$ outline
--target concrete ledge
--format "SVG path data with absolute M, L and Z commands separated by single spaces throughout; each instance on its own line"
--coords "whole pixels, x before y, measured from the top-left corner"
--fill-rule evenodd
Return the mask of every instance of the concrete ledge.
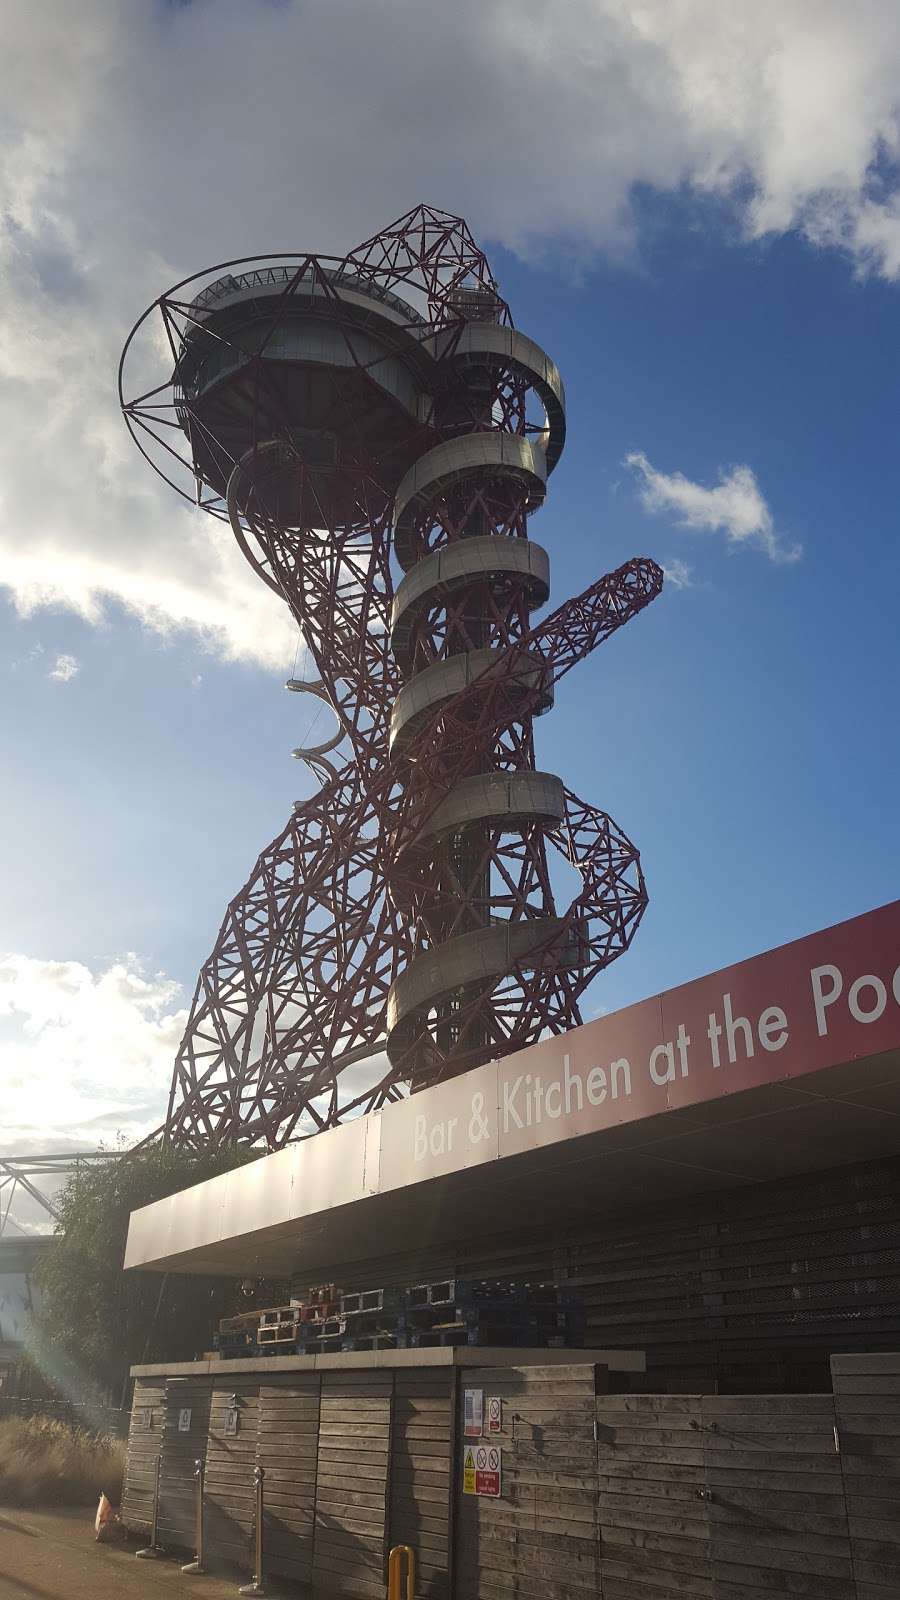
M 647 1369 L 643 1350 L 562 1349 L 502 1347 L 457 1346 L 407 1350 L 391 1350 L 250 1359 L 200 1361 L 189 1363 L 137 1364 L 130 1369 L 131 1377 L 194 1377 L 208 1374 L 216 1376 L 253 1373 L 310 1372 L 328 1370 L 390 1368 L 488 1367 L 600 1365 L 614 1371 L 642 1373 Z

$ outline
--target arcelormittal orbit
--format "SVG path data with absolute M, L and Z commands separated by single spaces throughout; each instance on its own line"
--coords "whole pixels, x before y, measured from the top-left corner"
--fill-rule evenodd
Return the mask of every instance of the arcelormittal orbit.
M 322 782 L 314 797 L 300 803 L 228 908 L 213 951 L 203 967 L 175 1068 L 165 1134 L 179 1145 L 238 1139 L 275 1147 L 580 1023 L 579 1000 L 594 977 L 630 944 L 648 899 L 636 849 L 607 815 L 535 765 L 533 720 L 551 708 L 558 683 L 579 661 L 659 594 L 663 575 L 653 561 L 638 557 L 537 621 L 550 595 L 550 555 L 528 532 L 565 443 L 565 397 L 557 366 L 530 337 L 516 330 L 486 261 L 462 219 L 422 205 L 341 259 L 301 254 L 229 262 L 176 285 L 143 314 L 124 350 L 119 386 L 126 421 L 140 449 L 178 491 L 230 525 L 249 563 L 292 610 L 314 671 L 287 686 L 325 701 L 337 721 L 332 736 L 299 752 Z M 554 893 L 554 862 L 560 858 L 579 874 L 576 899 L 561 908 Z

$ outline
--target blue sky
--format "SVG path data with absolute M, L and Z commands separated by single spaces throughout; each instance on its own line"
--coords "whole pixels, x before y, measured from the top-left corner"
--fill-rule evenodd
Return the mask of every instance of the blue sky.
M 281 686 L 291 667 L 292 628 L 273 628 L 269 599 L 203 520 L 155 490 L 115 411 L 114 358 L 130 317 L 179 274 L 247 249 L 344 249 L 421 198 L 465 212 L 489 253 L 517 323 L 554 355 L 567 381 L 568 445 L 531 534 L 551 551 L 554 604 L 635 553 L 654 555 L 675 577 L 661 599 L 562 682 L 553 714 L 538 725 L 538 763 L 609 812 L 641 848 L 652 901 L 633 948 L 592 991 L 591 1008 L 618 1006 L 900 895 L 897 813 L 897 350 L 900 345 L 900 243 L 889 157 L 897 110 L 880 75 L 900 49 L 889 7 L 863 6 L 845 84 L 838 10 L 820 34 L 809 6 L 760 7 L 757 32 L 744 38 L 748 83 L 780 60 L 785 151 L 809 94 L 801 63 L 803 41 L 828 45 L 835 121 L 844 132 L 821 171 L 784 172 L 787 155 L 744 121 L 623 97 L 588 141 L 582 122 L 558 128 L 546 170 L 512 166 L 502 200 L 464 147 L 448 151 L 436 106 L 413 155 L 405 129 L 402 161 L 359 175 L 342 135 L 317 147 L 331 184 L 298 157 L 239 205 L 219 172 L 223 135 L 211 90 L 200 86 L 194 145 L 173 185 L 166 120 L 182 135 L 177 63 L 208 34 L 219 91 L 243 56 L 259 114 L 235 160 L 250 166 L 272 151 L 268 80 L 252 53 L 279 41 L 306 71 L 300 31 L 298 6 L 204 4 L 170 15 L 130 12 L 128 29 L 90 5 L 73 75 L 37 160 L 26 136 L 40 113 L 39 57 L 74 49 L 56 5 L 37 23 L 15 8 L 15 46 L 32 69 L 32 93 L 0 130 L 8 209 L 0 267 L 10 291 L 0 373 L 7 448 L 0 450 L 0 675 L 5 776 L 0 854 L 0 1144 L 23 1148 L 138 1131 L 158 1117 L 185 1006 L 226 904 L 310 781 L 289 756 L 310 718 Z M 725 527 L 684 527 L 684 504 L 703 508 L 739 468 L 761 529 L 738 542 Z M 623 49 L 639 80 L 646 40 L 623 44 L 614 6 L 575 7 L 597 42 L 598 80 Z M 661 11 L 654 52 L 689 87 L 699 66 L 670 21 L 675 10 L 702 14 L 701 4 Z M 545 40 L 536 82 L 553 84 L 567 64 Z M 313 5 L 313 56 L 330 59 L 329 20 Z M 478 13 L 494 23 L 484 48 L 497 48 L 510 14 L 500 3 Z M 703 46 L 722 75 L 735 69 L 713 26 Z M 140 51 L 157 98 L 132 95 Z M 302 110 L 283 113 L 300 150 Z M 647 475 L 656 472 L 656 510 L 646 505 Z M 368 110 L 385 117 L 386 80 Z

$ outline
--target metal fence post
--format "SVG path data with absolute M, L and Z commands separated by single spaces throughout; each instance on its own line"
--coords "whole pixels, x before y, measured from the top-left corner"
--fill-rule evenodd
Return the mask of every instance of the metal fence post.
M 204 1548 L 204 1486 L 205 1466 L 202 1458 L 195 1459 L 194 1475 L 197 1485 L 196 1508 L 196 1559 L 181 1567 L 184 1574 L 203 1575 L 206 1570 L 203 1564 Z
M 388 1565 L 388 1600 L 404 1600 L 402 1588 L 402 1571 L 403 1557 L 406 1557 L 406 1573 L 405 1600 L 414 1600 L 415 1582 L 415 1552 L 409 1545 L 397 1545 L 390 1550 Z
M 162 1554 L 158 1542 L 158 1529 L 161 1465 L 161 1453 L 157 1457 L 156 1466 L 154 1499 L 151 1529 L 151 1537 L 149 1546 L 135 1552 L 136 1559 L 157 1559 Z
M 253 1580 L 239 1589 L 239 1595 L 261 1597 L 268 1594 L 264 1584 L 263 1557 L 264 1478 L 266 1473 L 262 1466 L 257 1465 L 254 1469 L 254 1480 L 256 1491 L 255 1526 L 255 1568 Z

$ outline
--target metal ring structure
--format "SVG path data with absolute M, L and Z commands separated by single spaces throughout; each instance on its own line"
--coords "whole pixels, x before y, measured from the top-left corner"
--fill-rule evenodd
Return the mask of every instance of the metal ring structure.
M 565 444 L 566 426 L 565 388 L 558 367 L 536 342 L 517 329 L 487 322 L 470 322 L 460 330 L 445 331 L 429 343 L 437 360 L 450 361 L 461 366 L 481 367 L 494 372 L 505 369 L 515 373 L 533 389 L 543 404 L 546 422 L 540 437 L 534 440 L 544 449 L 548 476 L 558 462 Z
M 388 1000 L 387 1025 L 387 1047 L 389 1055 L 400 1058 L 414 1044 L 422 1016 L 437 1005 L 469 992 L 489 990 L 504 976 L 516 969 L 527 971 L 542 957 L 553 940 L 567 936 L 568 924 L 563 917 L 532 922 L 506 923 L 460 935 L 414 959 L 392 986 Z M 572 947 L 562 959 L 577 960 L 577 951 Z
M 399 485 L 394 502 L 394 555 L 406 572 L 421 558 L 414 541 L 414 513 L 421 504 L 438 497 L 458 483 L 471 482 L 478 476 L 488 481 L 503 477 L 513 479 L 524 487 L 524 508 L 531 511 L 542 504 L 546 490 L 547 468 L 546 457 L 538 444 L 523 436 L 502 432 L 478 432 L 447 440 L 429 451 L 409 469 Z
M 411 569 L 395 593 L 391 614 L 391 646 L 402 671 L 407 675 L 411 667 L 411 635 L 423 611 L 456 592 L 484 579 L 495 585 L 515 579 L 520 581 L 526 593 L 530 610 L 545 604 L 550 595 L 550 563 L 546 551 L 533 541 L 499 536 L 471 537 L 456 544 L 442 546 Z
M 459 696 L 463 691 L 489 679 L 491 669 L 504 659 L 504 651 L 490 647 L 451 656 L 417 673 L 408 681 L 395 699 L 391 714 L 390 751 L 395 758 L 407 755 L 416 735 L 440 707 Z M 553 702 L 553 687 L 542 659 L 521 654 L 515 671 L 504 676 L 504 700 L 508 719 L 513 720 L 520 716 L 525 704 L 531 715 L 540 715 L 549 710 Z

